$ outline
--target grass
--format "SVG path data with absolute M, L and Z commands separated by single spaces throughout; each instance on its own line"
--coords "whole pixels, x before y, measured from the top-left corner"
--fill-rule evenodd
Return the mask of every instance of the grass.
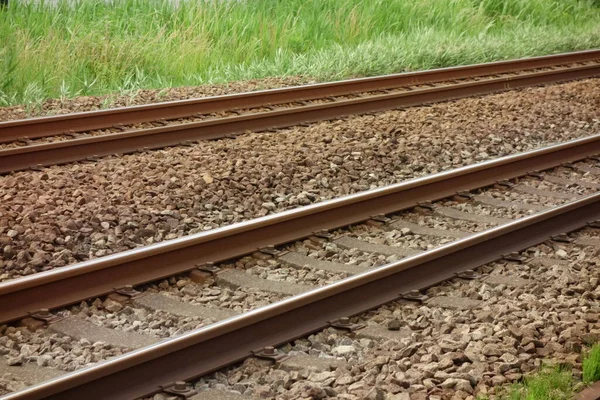
M 555 368 L 546 368 L 534 376 L 524 378 L 522 383 L 514 385 L 509 391 L 507 395 L 503 397 L 503 400 L 571 400 L 573 396 L 575 383 L 571 372 L 556 366 Z
M 573 398 L 578 388 L 582 388 L 582 384 L 575 379 L 569 369 L 559 366 L 554 367 L 544 367 L 539 373 L 523 378 L 522 382 L 513 385 L 509 387 L 505 394 L 499 397 L 503 400 L 569 400 Z M 586 354 L 582 366 L 582 376 L 584 384 L 590 384 L 600 380 L 600 344 L 595 344 Z
M 252 79 L 270 76 L 302 75 L 328 80 L 488 61 L 600 47 L 600 0 L 212 0 L 183 2 L 179 7 L 162 0 L 59 0 L 56 6 L 11 1 L 0 13 L 0 105 L 38 103 L 48 98 L 65 98 L 80 95 L 96 95 L 147 88 L 159 88 Z
M 588 384 L 600 380 L 600 344 L 595 344 L 591 349 L 583 362 L 583 381 Z

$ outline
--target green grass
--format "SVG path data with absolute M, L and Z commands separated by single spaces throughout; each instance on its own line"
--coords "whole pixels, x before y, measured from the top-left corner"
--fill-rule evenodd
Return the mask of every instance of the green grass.
M 189 1 L 177 8 L 165 0 L 122 0 L 111 3 L 95 0 L 80 0 L 51 7 L 11 0 L 8 7 L 0 11 L 0 105 L 38 103 L 47 98 L 64 98 L 79 95 L 95 95 L 146 88 L 155 88 L 223 82 L 272 76 L 303 75 L 325 80 L 381 74 L 600 47 L 600 0 L 223 0 Z
M 592 383 L 596 381 L 600 380 L 600 344 L 595 344 L 591 349 L 583 362 L 583 381 L 586 383 Z
M 539 373 L 524 378 L 522 382 L 510 386 L 504 395 L 498 396 L 502 400 L 569 400 L 573 398 L 577 388 L 583 385 L 576 380 L 568 369 L 558 366 L 553 368 L 547 367 L 543 368 Z M 600 344 L 595 344 L 586 354 L 583 363 L 583 383 L 590 384 L 600 380 Z
M 502 397 L 503 400 L 571 400 L 573 396 L 573 390 L 575 383 L 571 372 L 556 366 L 555 368 L 545 368 L 537 374 L 529 377 L 524 378 L 524 382 L 512 386 L 507 395 Z

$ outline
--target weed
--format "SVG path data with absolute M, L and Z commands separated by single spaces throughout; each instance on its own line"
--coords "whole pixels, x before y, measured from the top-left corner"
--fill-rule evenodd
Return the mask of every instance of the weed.
M 571 400 L 573 393 L 574 379 L 570 371 L 557 367 L 551 368 L 547 367 L 542 369 L 539 373 L 523 379 L 522 383 L 513 385 L 502 399 L 505 400 Z
M 583 362 L 583 379 L 585 383 L 592 383 L 596 381 L 600 380 L 600 344 L 595 344 L 591 349 L 587 355 Z
M 364 76 L 545 54 L 597 47 L 600 43 L 600 8 L 595 0 L 270 0 L 234 1 L 213 0 L 172 2 L 160 0 L 60 0 L 53 5 L 42 2 L 11 1 L 0 13 L 0 104 L 32 103 L 48 98 L 65 98 L 77 95 L 95 95 L 146 88 L 185 86 L 276 76 L 302 75 L 324 80 Z

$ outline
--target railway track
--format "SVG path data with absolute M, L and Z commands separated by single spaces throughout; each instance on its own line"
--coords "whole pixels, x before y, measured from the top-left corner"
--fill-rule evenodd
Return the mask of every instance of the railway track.
M 0 283 L 0 322 L 19 321 L 27 326 L 46 329 L 68 336 L 107 341 L 117 347 L 139 348 L 122 356 L 4 396 L 8 399 L 67 398 L 135 398 L 162 391 L 193 396 L 191 388 L 185 382 L 250 356 L 279 360 L 281 354 L 268 346 L 276 346 L 328 327 L 352 331 L 359 327 L 347 318 L 401 298 L 414 301 L 425 301 L 419 291 L 451 278 L 484 279 L 470 270 L 500 259 L 521 263 L 525 254 L 512 254 L 551 239 L 557 242 L 596 247 L 600 245 L 594 221 L 600 218 L 600 167 L 594 155 L 600 153 L 600 135 L 507 157 L 222 228 L 211 231 L 6 282 Z M 159 343 L 159 338 L 103 329 L 60 310 L 67 305 L 105 294 L 110 301 L 181 316 L 195 316 L 206 322 L 206 326 L 189 330 Z M 242 301 L 224 300 L 211 292 L 222 294 L 228 287 L 234 298 L 242 292 L 271 304 L 257 308 Z M 303 273 L 293 274 L 292 283 L 284 277 L 267 277 L 284 267 L 294 271 L 323 271 L 311 280 Z M 189 274 L 189 278 L 176 278 L 173 289 L 151 283 L 164 278 Z M 538 266 L 561 262 L 533 254 L 528 262 Z M 188 286 L 188 298 L 204 292 L 204 299 L 194 304 L 181 295 L 180 289 Z M 357 254 L 367 254 L 364 264 L 348 262 Z M 59 309 L 54 314 L 39 309 Z M 566 234 L 584 228 L 583 233 Z
M 5 143 L 0 151 L 0 173 L 85 160 L 94 160 L 102 156 L 131 153 L 170 146 L 183 145 L 200 140 L 234 137 L 248 131 L 263 131 L 341 117 L 353 114 L 373 112 L 459 98 L 548 83 L 596 76 L 600 73 L 599 50 L 588 51 L 543 57 L 354 80 L 183 101 L 0 123 L 0 143 Z

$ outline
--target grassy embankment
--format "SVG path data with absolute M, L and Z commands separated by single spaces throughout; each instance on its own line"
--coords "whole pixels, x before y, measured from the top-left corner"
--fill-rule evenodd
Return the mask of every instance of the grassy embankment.
M 125 0 L 110 2 L 94 0 L 71 0 L 49 8 L 15 1 L 0 12 L 0 105 L 38 103 L 45 99 L 120 92 L 144 88 L 158 88 L 259 78 L 269 76 L 304 75 L 324 80 L 389 73 L 600 47 L 600 0 L 268 0 L 234 1 L 222 0 L 192 1 L 177 7 L 164 0 Z

